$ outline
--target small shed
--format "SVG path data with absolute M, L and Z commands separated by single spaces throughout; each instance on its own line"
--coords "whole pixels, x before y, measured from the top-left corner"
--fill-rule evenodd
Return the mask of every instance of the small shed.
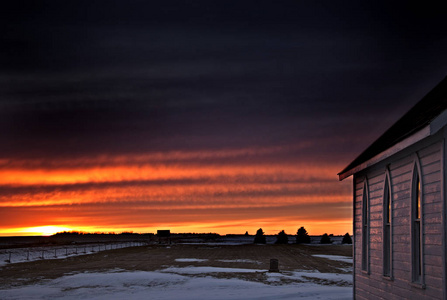
M 157 234 L 158 242 L 160 245 L 163 241 L 169 244 L 171 244 L 171 234 L 170 230 L 157 230 Z
M 354 242 L 353 250 L 354 262 L 354 299 L 447 299 L 446 231 L 447 233 L 446 206 L 447 154 L 446 150 L 447 134 L 447 77 L 431 91 L 362 153 L 338 174 L 340 181 L 353 175 L 353 220 Z

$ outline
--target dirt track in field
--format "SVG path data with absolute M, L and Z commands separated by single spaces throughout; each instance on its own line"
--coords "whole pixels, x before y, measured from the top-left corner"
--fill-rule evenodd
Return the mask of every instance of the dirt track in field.
M 215 245 L 197 244 L 193 245 L 181 244 L 172 245 L 153 245 L 104 251 L 98 253 L 67 258 L 63 259 L 45 260 L 7 265 L 0 268 L 0 288 L 6 288 L 20 285 L 33 284 L 43 280 L 57 278 L 69 274 L 84 272 L 93 272 L 113 270 L 113 269 L 151 271 L 160 270 L 172 266 L 180 267 L 191 266 L 204 266 L 268 270 L 270 259 L 275 258 L 279 260 L 279 271 L 308 270 L 316 270 L 326 273 L 345 273 L 341 269 L 353 266 L 352 264 L 311 256 L 316 254 L 352 256 L 352 246 L 340 245 L 316 246 L 300 245 L 256 245 L 252 244 L 242 245 Z M 180 262 L 175 260 L 180 258 L 206 259 L 208 261 L 198 262 Z M 252 276 L 247 280 L 258 280 Z M 231 262 L 225 262 L 221 260 L 231 260 Z

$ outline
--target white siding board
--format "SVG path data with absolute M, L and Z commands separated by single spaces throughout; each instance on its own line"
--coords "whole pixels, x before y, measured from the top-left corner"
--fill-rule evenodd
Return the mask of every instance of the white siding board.
M 407 197 L 411 196 L 410 195 L 411 183 L 410 181 L 406 181 L 405 183 L 398 184 L 393 186 L 393 190 L 396 194 L 400 195 L 401 192 L 406 193 L 407 193 Z
M 394 225 L 393 223 L 393 236 L 405 235 L 408 234 L 408 226 L 400 224 L 399 224 Z
M 377 182 L 373 184 L 370 181 L 369 184 L 369 192 L 372 193 L 382 189 L 383 185 L 383 180 L 378 182 Z
M 402 244 L 408 245 L 408 244 L 410 241 L 410 237 L 407 235 L 400 235 L 402 236 L 397 236 L 395 237 L 396 243 L 397 244 L 395 248 L 397 248 L 397 247 L 399 243 Z
M 398 169 L 405 168 L 410 164 L 414 163 L 413 162 L 413 157 L 410 155 L 408 155 L 396 161 L 393 161 L 389 168 L 391 172 L 398 172 Z
M 426 228 L 424 228 L 424 232 L 426 235 L 430 235 L 429 234 L 437 236 L 437 237 L 442 236 L 443 231 L 442 224 L 440 224 L 436 226 L 426 226 Z
M 436 142 L 432 144 L 422 148 L 418 151 L 418 153 L 420 157 L 424 157 L 432 155 L 436 152 L 439 152 L 441 148 L 442 145 L 441 142 Z
M 440 211 L 441 213 L 443 207 L 443 203 L 439 201 L 435 202 L 431 202 L 429 203 L 425 202 L 424 209 L 424 215 L 427 219 L 427 215 L 429 218 L 429 215 L 434 214 L 440 214 Z M 441 225 L 441 223 L 438 224 Z
M 440 153 L 439 151 L 437 152 L 432 154 L 424 157 L 419 157 L 419 159 L 421 166 L 427 166 L 433 164 L 439 163 L 440 161 Z
M 439 239 L 439 236 L 435 235 L 424 234 L 424 241 L 425 245 L 435 245 L 441 247 L 442 247 L 442 240 Z
M 427 226 L 429 226 L 426 224 L 442 224 L 441 213 L 435 213 L 431 214 L 424 214 L 424 225 Z
M 384 179 L 380 177 L 384 174 L 385 171 L 384 168 L 373 168 L 369 170 L 364 174 L 367 174 L 368 182 L 374 182 L 377 180 L 382 180 Z
M 442 287 L 442 279 L 437 276 L 426 275 L 426 281 L 431 283 L 431 286 L 433 286 L 435 290 L 436 288 L 437 287 Z
M 428 204 L 431 203 L 441 202 L 442 204 L 442 198 L 440 193 L 434 192 L 436 193 L 429 193 L 424 195 L 424 203 Z
M 410 208 L 409 198 L 404 198 L 400 199 L 393 199 L 393 215 L 394 217 L 394 213 L 400 210 L 407 209 L 409 210 Z
M 392 184 L 397 186 L 397 185 L 409 182 L 410 181 L 411 181 L 412 176 L 412 172 L 407 172 L 403 174 L 396 177 L 395 178 L 391 172 L 390 176 L 392 180 Z
M 424 195 L 427 194 L 437 192 L 438 194 L 441 190 L 441 185 L 440 181 L 436 182 L 427 184 L 423 184 L 423 191 Z
M 441 178 L 441 174 L 440 170 L 436 170 L 431 173 L 423 175 L 423 180 L 424 184 L 434 183 L 436 182 L 440 182 Z
M 425 255 L 426 272 L 427 276 L 429 274 L 434 274 L 434 276 L 439 276 L 439 275 L 442 270 L 442 256 L 436 256 L 430 255 L 432 256 Z M 429 268 L 433 268 L 435 270 L 434 272 L 430 272 Z
M 441 164 L 439 160 L 435 162 L 427 165 L 421 165 L 421 170 L 423 174 L 429 174 L 435 171 L 440 170 Z
M 396 206 L 392 207 L 394 208 L 393 213 L 393 220 L 394 222 L 396 218 L 397 219 L 401 217 L 409 217 L 410 211 L 410 206 L 404 203 L 402 205 L 398 205 L 401 203 L 396 203 Z M 393 228 L 394 226 L 395 225 L 399 225 L 399 223 L 397 223 L 393 222 Z M 404 225 L 409 226 L 406 224 L 401 224 Z

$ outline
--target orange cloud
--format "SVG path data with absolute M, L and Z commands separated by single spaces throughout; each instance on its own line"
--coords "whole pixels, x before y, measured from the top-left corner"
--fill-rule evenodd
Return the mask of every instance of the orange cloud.
M 224 161 L 233 157 L 251 158 L 284 151 L 280 146 L 267 149 L 244 149 L 231 151 L 183 152 L 158 153 L 138 156 L 106 156 L 73 160 L 56 160 L 50 161 L 30 160 L 15 162 L 1 160 L 0 179 L 0 206 L 2 210 L 0 214 L 0 235 L 13 228 L 44 226 L 66 226 L 70 228 L 100 228 L 109 231 L 132 230 L 139 227 L 142 231 L 162 226 L 193 231 L 216 231 L 222 233 L 236 232 L 236 224 L 250 224 L 255 227 L 259 224 L 283 224 L 288 226 L 301 220 L 317 228 L 322 220 L 338 222 L 343 231 L 348 231 L 343 222 L 350 219 L 350 204 L 351 186 L 349 182 L 339 183 L 335 175 L 340 168 L 338 164 L 320 165 L 308 163 L 293 164 L 250 159 L 241 163 L 230 160 L 226 163 L 216 163 L 216 159 Z
M 323 168 L 320 166 L 292 165 L 279 165 L 219 166 L 202 165 L 186 166 L 171 166 L 161 165 L 155 166 L 144 165 L 140 166 L 112 166 L 66 169 L 10 169 L 4 168 L 0 170 L 1 185 L 41 185 L 113 182 L 143 180 L 168 180 L 174 178 L 178 179 L 185 178 L 201 178 L 205 177 L 210 178 L 222 176 L 226 177 L 237 176 L 266 176 L 286 178 L 290 180 L 315 178 L 322 179 L 337 178 L 334 175 L 335 168 Z

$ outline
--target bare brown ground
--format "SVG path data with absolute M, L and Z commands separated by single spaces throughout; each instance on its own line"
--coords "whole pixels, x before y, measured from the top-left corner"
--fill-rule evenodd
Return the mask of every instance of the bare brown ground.
M 352 246 L 340 245 L 317 246 L 295 245 L 214 245 L 198 244 L 194 245 L 180 244 L 172 245 L 152 245 L 104 251 L 94 254 L 84 255 L 62 259 L 44 260 L 6 265 L 0 268 L 0 288 L 6 288 L 14 286 L 38 283 L 43 280 L 56 278 L 70 274 L 84 272 L 98 272 L 116 269 L 125 270 L 153 271 L 172 266 L 182 267 L 187 266 L 204 266 L 268 270 L 270 259 L 275 258 L 279 260 L 279 268 L 282 273 L 295 270 L 315 270 L 328 273 L 334 272 L 339 273 L 347 273 L 341 269 L 353 266 L 350 264 L 312 256 L 318 254 L 352 256 Z M 214 274 L 215 277 L 236 277 L 256 281 L 264 281 L 265 272 L 258 273 L 233 273 L 229 274 L 223 273 Z M 203 262 L 177 262 L 177 258 L 184 258 L 207 259 Z M 234 262 L 234 260 L 249 260 L 253 262 Z M 224 262 L 220 260 L 232 260 L 232 262 Z

